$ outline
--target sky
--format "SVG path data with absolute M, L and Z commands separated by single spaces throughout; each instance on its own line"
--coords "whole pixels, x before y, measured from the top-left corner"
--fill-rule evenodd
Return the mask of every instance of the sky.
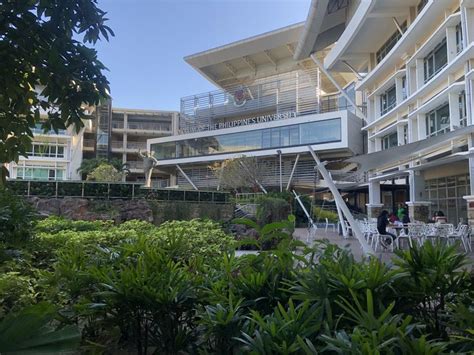
M 180 98 L 217 89 L 184 61 L 182 57 L 306 20 L 311 0 L 98 0 L 99 7 L 108 13 L 108 24 L 116 34 L 108 41 L 98 42 L 96 46 L 100 59 L 109 70 L 106 75 L 110 83 L 114 107 L 165 110 L 179 110 Z

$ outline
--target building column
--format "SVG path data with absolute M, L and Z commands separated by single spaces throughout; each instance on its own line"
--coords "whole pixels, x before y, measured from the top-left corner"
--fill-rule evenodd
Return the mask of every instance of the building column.
M 463 196 L 463 199 L 465 199 L 467 203 L 467 223 L 472 227 L 474 227 L 474 157 L 469 157 L 468 161 L 469 165 L 469 176 L 470 182 L 469 195 L 465 196 Z
M 453 26 L 446 28 L 446 32 L 447 52 L 447 59 L 448 63 L 451 63 L 457 55 L 456 36 L 456 28 Z
M 367 212 L 368 218 L 377 218 L 378 216 L 381 212 L 383 208 L 383 204 L 381 202 L 381 195 L 380 182 L 376 181 L 378 182 L 369 182 L 369 202 L 370 203 L 366 204 L 367 208 Z
M 426 120 L 426 114 L 418 114 L 417 117 L 417 140 L 422 140 L 426 139 L 429 133 L 428 131 L 427 133 Z
M 450 130 L 453 130 L 460 127 L 460 117 L 459 98 L 459 94 L 457 93 L 449 93 L 448 98 L 449 106 L 449 110 Z
M 420 171 L 410 171 L 409 179 L 410 193 L 410 200 L 407 204 L 409 208 L 409 216 L 412 221 L 417 221 L 424 222 L 428 221 L 430 217 L 429 212 L 429 207 L 431 204 L 431 202 L 425 200 L 425 183 L 423 175 Z
M 416 91 L 421 88 L 424 84 L 424 61 L 421 57 L 420 59 L 416 59 Z

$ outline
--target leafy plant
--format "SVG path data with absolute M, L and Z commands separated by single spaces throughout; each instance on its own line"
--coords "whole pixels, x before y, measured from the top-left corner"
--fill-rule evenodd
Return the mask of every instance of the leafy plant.
M 81 339 L 81 335 L 76 325 L 67 325 L 63 326 L 58 322 L 54 322 L 57 315 L 55 307 L 50 304 L 45 303 L 41 303 L 26 308 L 18 313 L 11 313 L 0 322 L 0 351 L 2 354 L 17 353 L 25 354 L 54 353 L 62 353 L 75 350 L 78 348 Z
M 0 241 L 14 242 L 19 241 L 23 241 L 30 238 L 32 231 L 37 219 L 37 214 L 35 209 L 23 198 L 15 195 L 7 189 L 0 188 Z

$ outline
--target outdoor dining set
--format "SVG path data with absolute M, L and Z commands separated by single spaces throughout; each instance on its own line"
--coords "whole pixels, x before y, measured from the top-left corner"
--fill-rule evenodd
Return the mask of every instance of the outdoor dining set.
M 377 222 L 373 221 L 363 220 L 358 222 L 361 230 L 368 243 L 375 251 L 387 249 L 387 248 L 393 252 L 395 248 L 400 249 L 406 247 L 412 247 L 416 244 L 420 246 L 427 242 L 435 243 L 439 241 L 446 243 L 448 245 L 453 245 L 459 242 L 467 253 L 472 251 L 471 240 L 471 229 L 468 225 L 460 223 L 456 226 L 448 223 L 428 223 L 416 222 L 412 223 L 391 225 L 387 229 L 397 236 L 396 238 L 388 234 L 380 234 L 377 229 Z

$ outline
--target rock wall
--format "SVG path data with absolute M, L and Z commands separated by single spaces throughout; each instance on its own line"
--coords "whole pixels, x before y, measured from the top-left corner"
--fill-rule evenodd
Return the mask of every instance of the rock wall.
M 230 204 L 201 203 L 177 201 L 156 201 L 143 199 L 125 200 L 117 199 L 111 200 L 72 198 L 51 198 L 29 197 L 28 199 L 42 216 L 56 215 L 75 220 L 112 220 L 119 222 L 135 219 L 148 221 L 156 224 L 160 224 L 164 221 L 169 220 L 187 220 L 195 218 L 207 218 L 220 221 L 226 221 L 232 219 L 234 210 L 234 206 Z

